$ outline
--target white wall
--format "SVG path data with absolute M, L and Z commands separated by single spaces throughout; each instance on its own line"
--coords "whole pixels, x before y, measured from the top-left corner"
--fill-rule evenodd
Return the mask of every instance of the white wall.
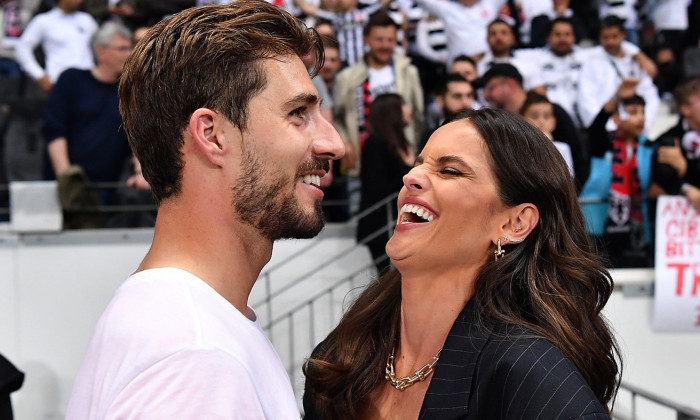
M 84 231 L 53 234 L 17 236 L 0 232 L 0 351 L 27 374 L 24 387 L 13 396 L 16 418 L 20 420 L 49 420 L 63 418 L 73 380 L 97 319 L 116 288 L 138 264 L 148 248 L 152 234 L 152 230 L 122 230 L 118 231 Z M 650 328 L 652 297 L 626 297 L 615 291 L 606 312 L 618 335 L 625 357 L 624 377 L 626 381 L 667 398 L 700 410 L 700 334 L 656 334 Z M 360 250 L 346 259 L 334 259 L 330 267 L 315 276 L 324 281 L 312 281 L 305 291 L 296 291 L 280 306 L 287 308 L 327 285 L 330 277 L 337 277 L 368 261 L 369 255 Z M 352 237 L 328 237 L 306 257 L 324 261 L 353 244 Z M 307 259 L 273 273 L 272 284 L 274 290 L 296 275 L 303 275 L 310 265 Z M 271 266 L 296 250 L 307 245 L 308 241 L 285 241 L 275 245 Z M 622 283 L 650 279 L 651 271 L 630 272 L 621 270 L 613 276 Z M 263 283 L 258 282 L 250 302 L 257 302 L 264 294 Z M 344 300 L 347 290 L 328 303 L 338 312 L 338 305 Z M 331 325 L 327 323 L 316 330 L 316 339 L 323 336 Z M 278 338 L 275 343 L 284 355 L 287 340 Z M 617 405 L 623 410 L 630 406 L 622 394 Z M 663 418 L 650 408 L 645 418 Z M 295 388 L 300 390 L 300 375 L 294 374 Z

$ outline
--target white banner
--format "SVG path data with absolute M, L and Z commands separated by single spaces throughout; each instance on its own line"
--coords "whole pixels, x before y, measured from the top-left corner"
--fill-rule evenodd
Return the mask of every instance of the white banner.
M 659 331 L 691 331 L 700 332 L 700 215 L 683 196 L 663 196 L 658 199 L 656 221 L 655 278 L 655 305 L 653 327 Z

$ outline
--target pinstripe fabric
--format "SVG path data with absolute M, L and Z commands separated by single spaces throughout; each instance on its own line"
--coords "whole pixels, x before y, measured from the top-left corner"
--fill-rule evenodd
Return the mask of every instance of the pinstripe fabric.
M 469 301 L 450 331 L 423 402 L 418 420 L 438 419 L 442 420 L 459 419 L 583 419 L 587 420 L 610 419 L 574 364 L 562 354 L 560 350 L 544 339 L 535 338 L 525 329 L 513 326 L 493 325 L 486 321 L 478 322 L 473 301 Z
M 419 414 L 419 420 L 513 420 L 517 419 L 532 420 L 572 419 L 595 420 L 610 420 L 583 377 L 572 362 L 550 343 L 519 327 L 492 324 L 485 320 L 478 321 L 473 299 L 464 308 L 455 322 L 446 340 L 439 360 L 434 371 Z M 313 396 L 307 392 L 304 396 L 305 420 L 322 420 L 314 408 Z

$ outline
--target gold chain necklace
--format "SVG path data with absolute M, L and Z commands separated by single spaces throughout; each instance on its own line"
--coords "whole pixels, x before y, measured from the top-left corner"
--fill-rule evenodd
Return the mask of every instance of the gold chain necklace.
M 441 349 L 433 356 L 433 361 L 423 366 L 416 371 L 413 376 L 410 377 L 396 378 L 394 367 L 394 355 L 395 347 L 389 356 L 385 370 L 385 379 L 395 388 L 402 391 L 411 386 L 416 382 L 425 380 L 433 371 L 440 357 Z

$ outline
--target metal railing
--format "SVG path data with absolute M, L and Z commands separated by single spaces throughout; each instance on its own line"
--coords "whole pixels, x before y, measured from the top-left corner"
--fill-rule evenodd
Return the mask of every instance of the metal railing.
M 372 206 L 353 216 L 344 225 L 349 228 L 353 227 L 359 220 L 371 213 L 383 207 L 387 207 L 387 225 L 373 232 L 364 239 L 345 248 L 301 274 L 274 291 L 272 289 L 272 274 L 279 271 L 317 247 L 321 242 L 323 237 L 314 238 L 305 246 L 278 262 L 264 269 L 257 281 L 263 282 L 265 289 L 265 298 L 250 305 L 255 308 L 265 307 L 268 323 L 263 325 L 264 330 L 269 333 L 272 327 L 271 322 L 273 318 L 273 308 L 272 301 L 293 288 L 300 286 L 302 282 L 327 267 L 335 263 L 341 258 L 351 253 L 371 240 L 388 231 L 394 222 L 392 206 L 398 194 L 396 193 L 386 197 Z M 361 272 L 371 267 L 364 267 Z
M 615 413 L 614 418 L 621 420 L 639 420 L 637 403 L 640 399 L 657 405 L 673 412 L 676 420 L 700 420 L 700 411 L 689 407 L 684 406 L 668 399 L 657 395 L 633 385 L 624 382 L 620 385 L 620 389 L 631 393 L 631 401 L 629 417 L 622 414 Z

